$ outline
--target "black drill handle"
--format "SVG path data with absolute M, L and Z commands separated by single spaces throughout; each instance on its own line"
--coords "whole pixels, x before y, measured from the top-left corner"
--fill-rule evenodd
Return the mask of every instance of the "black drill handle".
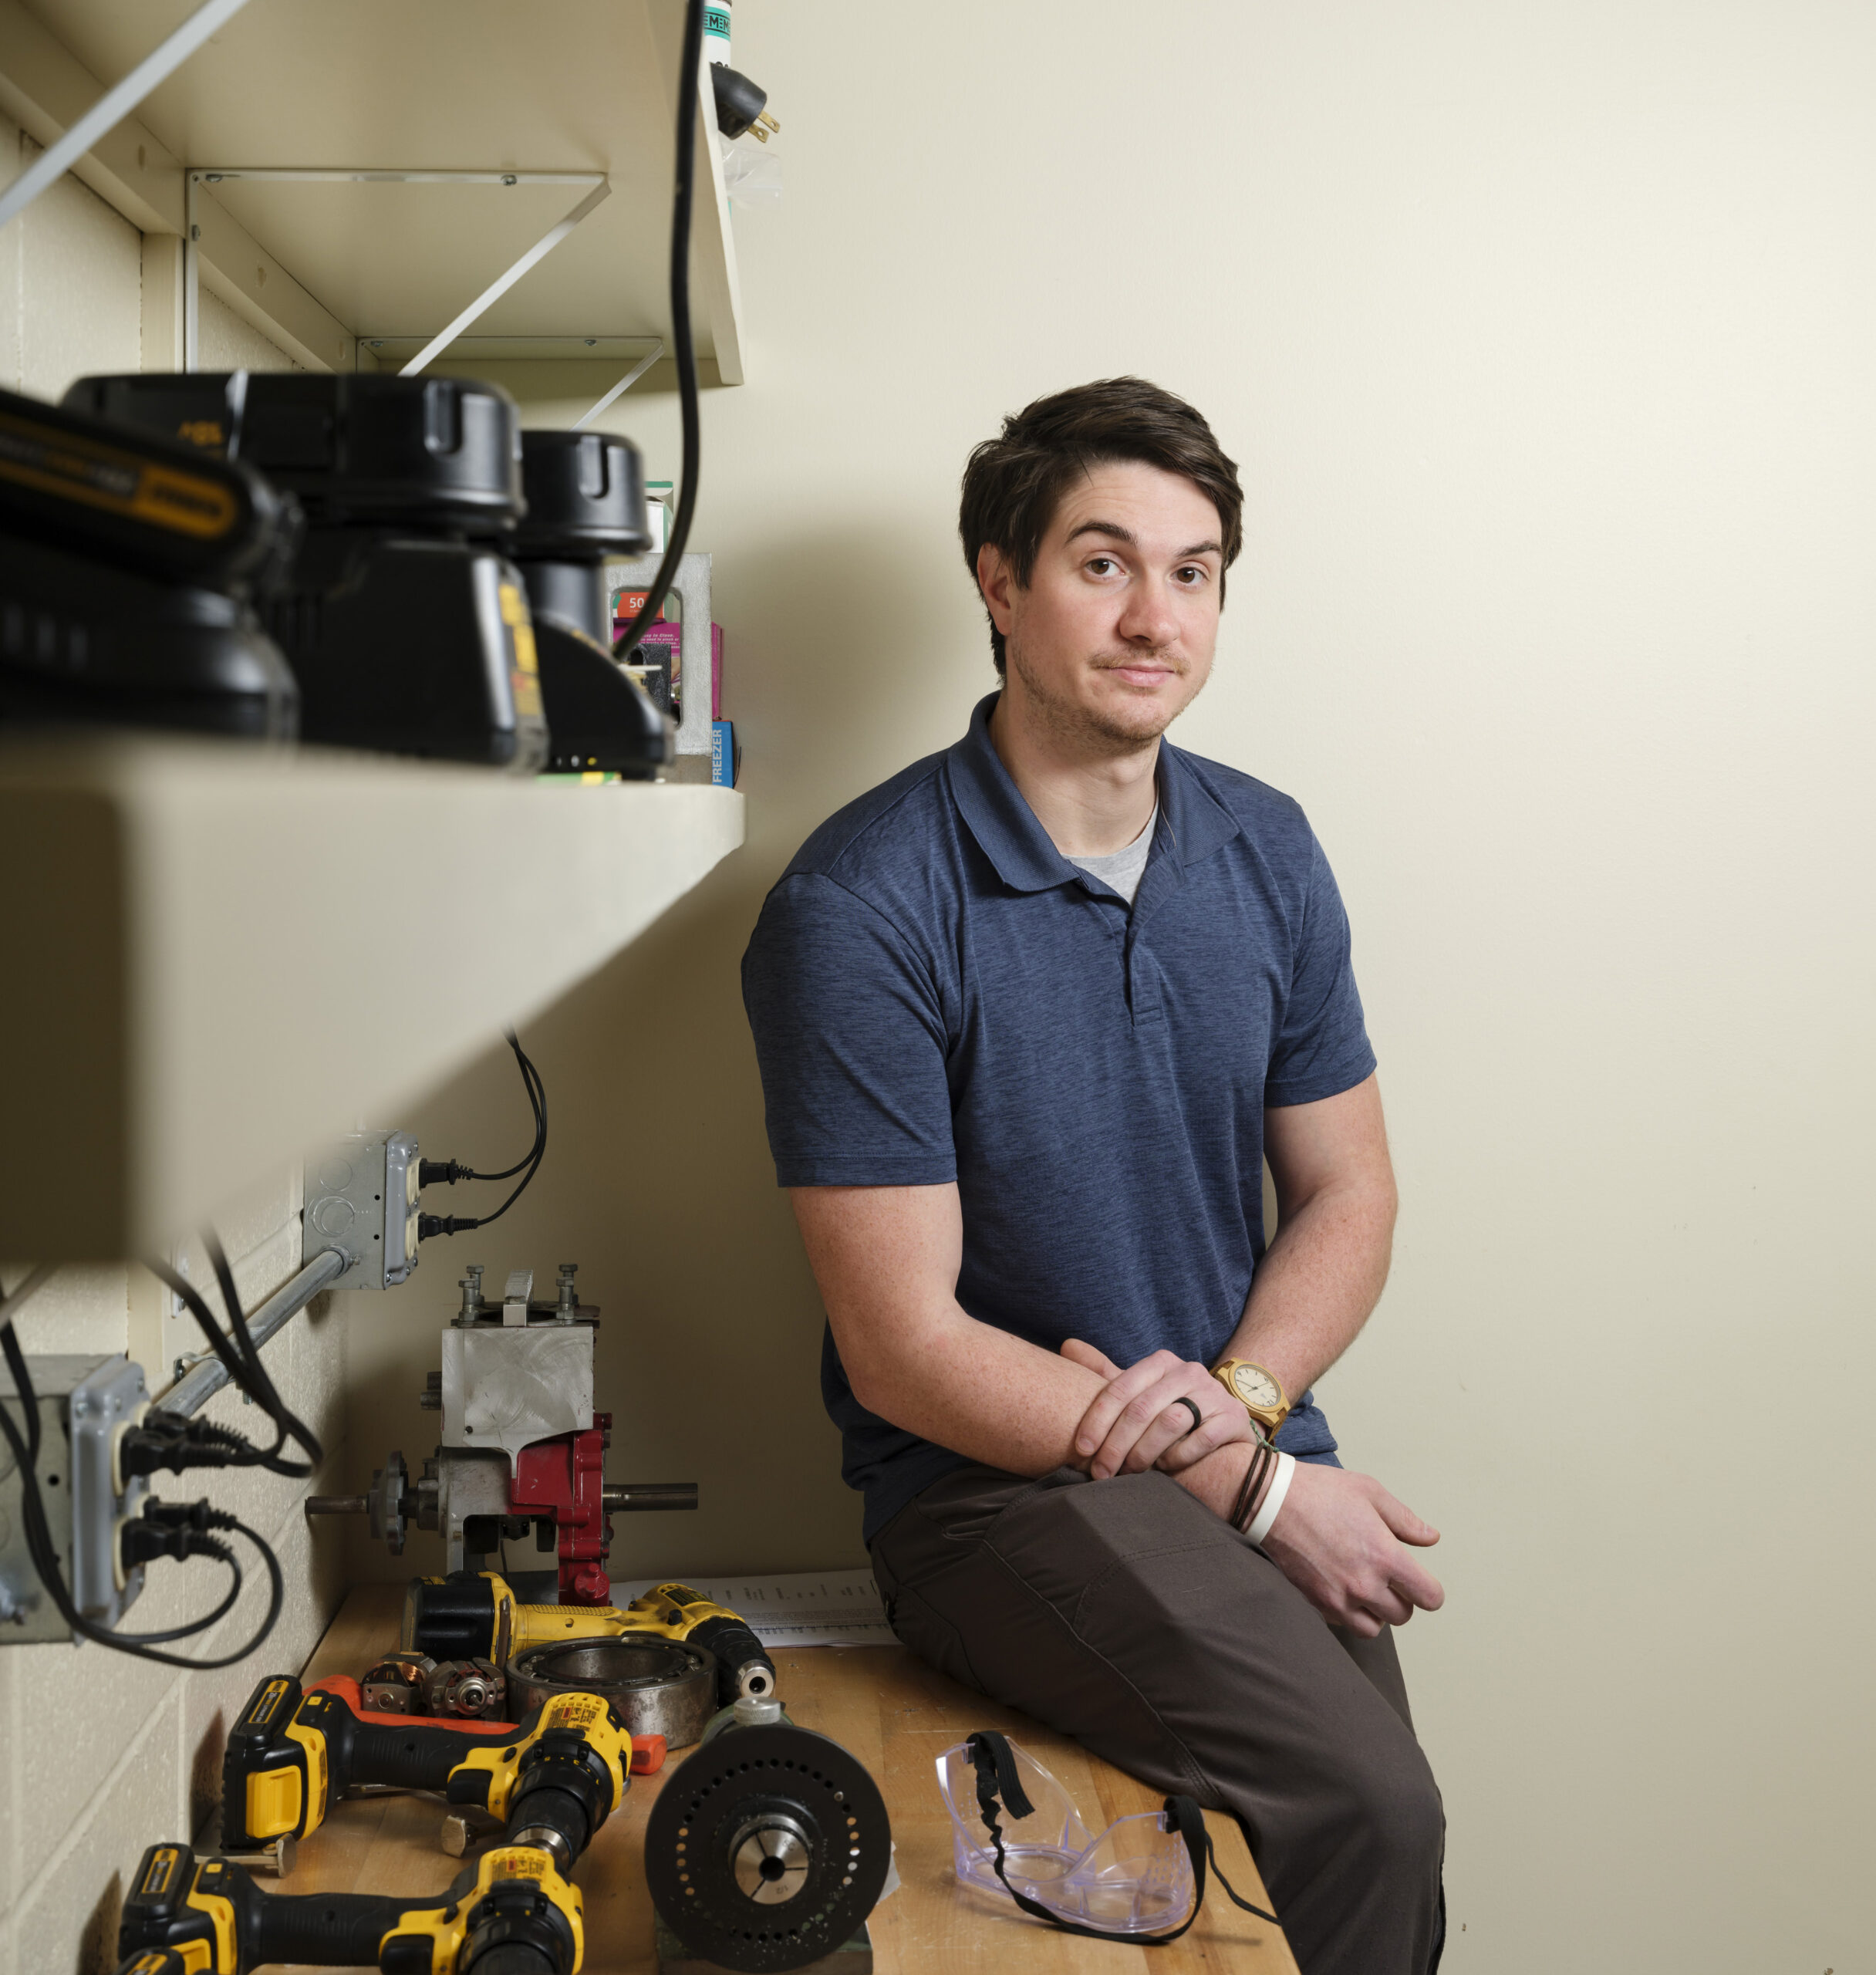
M 397 1926 L 413 1902 L 392 1896 L 351 1894 L 269 1895 L 257 1892 L 253 1898 L 237 1906 L 242 1969 L 285 1963 L 376 1968 L 379 1964 L 380 1941 Z
M 356 1727 L 349 1732 L 344 1750 L 332 1749 L 335 1794 L 358 1784 L 377 1784 L 408 1789 L 440 1790 L 445 1788 L 450 1771 L 474 1752 L 508 1745 L 498 1737 L 485 1734 L 476 1734 L 416 1720 L 400 1728 L 356 1720 Z

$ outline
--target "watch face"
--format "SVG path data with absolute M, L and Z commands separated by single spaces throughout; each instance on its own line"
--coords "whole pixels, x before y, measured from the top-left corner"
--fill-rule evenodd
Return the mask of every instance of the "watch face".
M 1274 1380 L 1259 1367 L 1241 1362 L 1233 1367 L 1231 1376 L 1233 1386 L 1238 1396 L 1248 1407 L 1271 1410 L 1281 1403 L 1281 1392 Z

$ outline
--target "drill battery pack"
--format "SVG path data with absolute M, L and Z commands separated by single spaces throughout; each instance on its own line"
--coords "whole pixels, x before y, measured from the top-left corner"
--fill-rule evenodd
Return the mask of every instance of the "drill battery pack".
M 202 455 L 184 442 L 86 413 L 0 391 L 0 718 L 12 722 L 157 726 L 260 738 L 290 738 L 297 728 L 298 690 L 286 660 L 256 616 L 252 599 L 279 579 L 301 534 L 298 505 L 244 464 Z
M 265 621 L 299 681 L 302 738 L 336 745 L 494 765 L 528 775 L 546 765 L 549 748 L 535 644 L 523 580 L 501 544 L 523 511 L 518 410 L 499 387 L 467 380 L 363 373 L 325 376 L 237 373 L 89 376 L 70 387 L 66 405 L 136 424 L 256 469 L 304 508 L 307 531 L 284 582 L 262 603 Z

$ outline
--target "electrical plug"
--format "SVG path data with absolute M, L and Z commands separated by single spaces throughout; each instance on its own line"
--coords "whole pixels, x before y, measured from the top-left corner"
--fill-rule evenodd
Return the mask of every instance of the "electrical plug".
M 718 127 L 723 136 L 734 140 L 748 133 L 765 144 L 771 133 L 780 130 L 779 122 L 766 112 L 767 93 L 744 75 L 719 62 L 710 64 Z
M 146 1413 L 136 1424 L 121 1430 L 116 1447 L 116 1480 L 120 1494 L 128 1480 L 164 1470 L 180 1474 L 189 1469 L 253 1464 L 260 1458 L 257 1449 L 240 1433 L 214 1423 L 156 1408 Z
M 193 1503 L 166 1503 L 153 1499 L 145 1501 L 140 1516 L 123 1524 L 120 1537 L 122 1564 L 127 1571 L 159 1558 L 169 1557 L 181 1561 L 198 1555 L 226 1560 L 230 1553 L 211 1531 L 235 1528 L 237 1518 L 215 1509 L 206 1498 Z

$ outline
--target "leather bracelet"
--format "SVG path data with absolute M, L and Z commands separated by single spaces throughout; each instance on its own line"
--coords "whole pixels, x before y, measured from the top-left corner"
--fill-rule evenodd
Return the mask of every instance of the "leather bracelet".
M 1229 1519 L 1233 1527 L 1242 1531 L 1270 1463 L 1272 1451 L 1269 1442 L 1259 1436 Z
M 1267 1443 L 1260 1443 L 1253 1454 L 1234 1505 L 1231 1519 L 1233 1527 L 1242 1534 L 1254 1513 L 1256 1505 L 1267 1479 L 1270 1457 Z

